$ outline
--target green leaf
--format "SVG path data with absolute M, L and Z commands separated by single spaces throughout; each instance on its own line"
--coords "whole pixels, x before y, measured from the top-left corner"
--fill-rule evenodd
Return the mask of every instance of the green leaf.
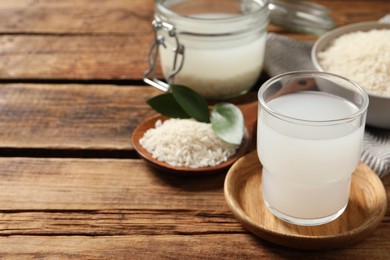
M 244 119 L 242 113 L 240 109 L 234 105 L 229 103 L 217 103 L 213 108 L 211 112 L 211 123 L 213 131 L 222 139 L 227 142 L 234 144 L 241 144 L 244 133 L 245 126 L 244 125 Z
M 165 93 L 151 98 L 146 101 L 152 108 L 161 114 L 171 118 L 190 118 L 190 117 L 182 108 L 176 101 L 172 93 Z
M 172 91 L 173 96 L 176 101 L 189 116 L 195 119 L 200 122 L 210 123 L 210 118 L 208 106 L 206 101 L 203 97 L 193 90 L 185 86 L 172 84 L 170 87 Z

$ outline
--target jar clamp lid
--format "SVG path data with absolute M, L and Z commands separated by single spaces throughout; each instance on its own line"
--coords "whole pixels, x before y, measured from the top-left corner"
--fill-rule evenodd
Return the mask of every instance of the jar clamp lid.
M 179 39 L 176 33 L 175 27 L 171 24 L 164 22 L 157 16 L 156 16 L 152 23 L 154 31 L 154 42 L 151 47 L 148 54 L 149 68 L 144 75 L 144 82 L 159 89 L 163 91 L 169 91 L 169 84 L 173 81 L 174 77 L 181 69 L 183 65 L 184 61 L 184 45 L 180 44 Z M 176 46 L 173 51 L 174 51 L 173 69 L 170 73 L 167 79 L 168 84 L 158 79 L 155 77 L 155 69 L 157 62 L 159 51 L 160 45 L 166 48 L 164 41 L 165 41 L 164 37 L 158 34 L 159 30 L 166 30 L 169 36 L 175 39 Z M 180 59 L 178 66 L 177 67 L 178 59 Z M 152 76 L 152 79 L 147 77 Z

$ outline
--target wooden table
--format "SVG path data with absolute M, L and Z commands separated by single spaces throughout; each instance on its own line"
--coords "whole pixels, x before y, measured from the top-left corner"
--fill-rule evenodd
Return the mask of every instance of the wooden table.
M 130 141 L 131 133 L 141 121 L 154 113 L 144 100 L 161 92 L 142 83 L 142 76 L 147 67 L 146 55 L 152 40 L 151 22 L 154 10 L 154 0 L 0 0 L 0 250 L 0 258 L 23 259 L 43 258 L 58 259 L 102 258 L 123 259 L 198 259 L 299 258 L 304 257 L 385 259 L 390 257 L 390 206 L 383 221 L 373 235 L 361 242 L 343 249 L 320 252 L 303 251 L 281 247 L 259 239 L 243 228 L 230 212 L 223 194 L 224 173 L 200 178 L 186 178 L 170 175 L 150 168 L 136 154 Z M 330 8 L 339 25 L 361 21 L 376 20 L 390 12 L 389 0 L 317 0 Z M 291 33 L 270 24 L 268 30 L 298 39 L 314 41 L 316 37 Z M 390 202 L 390 178 L 384 178 L 384 182 Z

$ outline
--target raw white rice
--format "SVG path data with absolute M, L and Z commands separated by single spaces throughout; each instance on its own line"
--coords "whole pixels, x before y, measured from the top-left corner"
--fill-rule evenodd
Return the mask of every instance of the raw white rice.
M 157 120 L 155 127 L 148 130 L 140 140 L 140 144 L 149 152 L 150 152 L 155 159 L 166 162 L 171 165 L 176 166 L 181 166 L 193 168 L 205 167 L 210 166 L 214 166 L 226 161 L 229 157 L 235 153 L 239 145 L 231 144 L 224 141 L 215 134 L 212 129 L 210 124 L 198 122 L 192 119 L 169 119 L 163 122 Z
M 320 64 L 326 71 L 338 74 L 355 81 L 365 89 L 368 93 L 380 95 L 390 96 L 390 30 L 386 29 L 374 29 L 366 32 L 361 31 L 345 34 L 334 40 L 330 47 L 324 51 L 318 54 Z

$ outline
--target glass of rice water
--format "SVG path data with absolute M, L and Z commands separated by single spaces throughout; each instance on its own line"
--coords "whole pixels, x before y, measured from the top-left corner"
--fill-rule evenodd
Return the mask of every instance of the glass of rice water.
M 270 79 L 261 86 L 258 95 L 259 102 L 257 148 L 259 158 L 263 166 L 262 175 L 262 191 L 264 201 L 268 208 L 274 215 L 283 220 L 298 225 L 311 226 L 325 224 L 335 219 L 343 213 L 348 204 L 351 176 L 358 165 L 360 158 L 368 100 L 368 96 L 359 85 L 343 77 L 330 73 L 314 71 L 298 71 L 282 74 Z

